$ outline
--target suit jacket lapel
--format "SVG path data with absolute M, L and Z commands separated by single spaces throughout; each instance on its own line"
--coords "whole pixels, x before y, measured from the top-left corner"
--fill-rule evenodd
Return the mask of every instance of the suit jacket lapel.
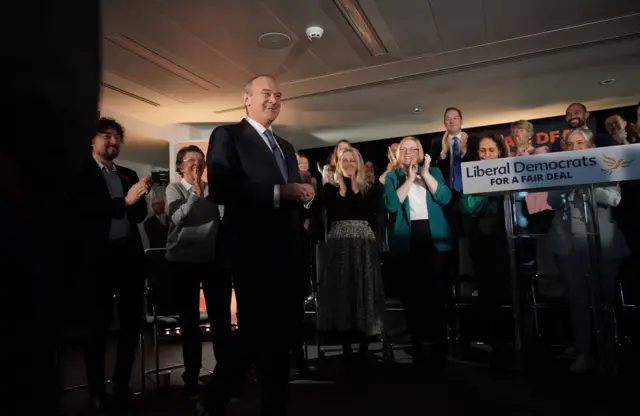
M 271 151 L 261 136 L 245 119 L 242 122 L 244 126 L 244 135 L 255 145 L 253 146 L 257 152 L 263 155 L 263 159 L 265 160 L 267 165 L 269 165 L 280 180 L 283 185 L 285 182 L 281 172 Z
M 100 167 L 96 161 L 93 156 L 89 156 L 86 162 L 90 173 L 93 175 L 95 183 L 99 188 L 98 193 L 102 198 L 106 199 L 110 199 L 110 195 L 108 187 Z
M 293 180 L 298 168 L 297 159 L 294 158 L 294 163 L 292 167 L 291 159 L 285 150 L 284 140 L 278 136 L 274 134 L 274 136 L 282 152 L 283 157 L 284 157 L 287 169 L 288 183 L 295 183 L 295 180 Z M 274 160 L 275 162 L 275 157 Z M 277 167 L 277 162 L 276 165 Z
M 115 165 L 114 165 L 116 168 L 115 172 L 119 177 L 122 184 L 123 192 L 125 196 L 133 184 L 133 178 L 131 178 L 127 176 L 122 173 L 119 166 Z

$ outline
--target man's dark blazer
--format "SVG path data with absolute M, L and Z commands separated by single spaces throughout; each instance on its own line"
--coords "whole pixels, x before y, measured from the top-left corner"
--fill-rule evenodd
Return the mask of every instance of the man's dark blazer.
M 149 248 L 165 248 L 166 246 L 169 226 L 168 225 L 168 218 L 166 224 L 167 225 L 163 225 L 157 217 L 156 215 L 153 215 L 144 221 L 144 228 L 149 244 Z
M 454 235 L 458 236 L 466 233 L 469 227 L 469 218 L 461 216 L 459 205 L 460 194 L 454 191 L 452 194 L 452 199 L 448 205 L 442 209 L 452 229 Z M 441 138 L 433 138 L 430 148 L 430 154 L 432 158 L 431 166 L 438 167 L 442 172 L 447 185 L 451 188 L 453 188 L 451 173 L 451 151 L 448 151 L 445 159 L 441 158 L 442 146 L 442 142 Z M 461 163 L 477 160 L 478 142 L 478 138 L 469 136 L 467 143 L 467 150 L 465 154 L 461 159 Z M 456 245 L 453 250 L 457 249 Z
M 99 248 L 105 246 L 108 241 L 109 232 L 112 218 L 122 219 L 126 213 L 129 221 L 134 248 L 138 250 L 142 259 L 144 252 L 138 226 L 147 216 L 147 204 L 145 198 L 141 197 L 139 201 L 132 206 L 126 206 L 124 198 L 111 198 L 108 187 L 98 164 L 90 154 L 86 159 L 81 172 L 76 182 L 75 196 L 78 211 L 77 216 L 80 227 L 80 251 L 85 253 L 87 260 L 93 260 L 92 257 L 99 253 Z M 132 186 L 140 180 L 135 171 L 121 166 L 116 166 L 116 172 L 121 180 L 125 197 Z
M 431 166 L 439 168 L 442 172 L 448 186 L 452 188 L 452 179 L 450 174 L 451 162 L 450 158 L 451 152 L 449 151 L 444 159 L 441 158 L 442 148 L 442 142 L 440 138 L 435 138 L 431 141 L 429 154 L 432 158 Z M 467 162 L 475 160 L 477 152 L 477 139 L 474 137 L 469 137 L 467 143 L 467 150 L 464 156 L 462 157 L 461 162 Z
M 266 273 L 283 272 L 291 266 L 294 259 L 300 258 L 301 237 L 300 226 L 302 220 L 300 216 L 300 204 L 280 199 L 279 208 L 274 208 L 274 186 L 289 183 L 301 183 L 294 148 L 290 143 L 276 135 L 275 138 L 283 152 L 288 170 L 288 182 L 283 178 L 271 150 L 257 131 L 244 119 L 240 123 L 217 127 L 211 134 L 208 149 L 207 166 L 209 189 L 211 197 L 215 203 L 225 207 L 225 212 L 218 234 L 217 257 L 236 265 L 248 266 L 250 261 L 255 267 L 259 267 Z M 265 279 L 274 279 L 266 275 Z

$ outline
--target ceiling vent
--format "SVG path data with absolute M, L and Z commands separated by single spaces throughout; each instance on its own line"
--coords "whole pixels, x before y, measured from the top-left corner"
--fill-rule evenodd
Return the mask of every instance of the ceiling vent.
M 140 96 L 127 91 L 106 83 L 101 83 L 101 86 L 110 90 L 137 100 L 156 107 L 160 107 L 160 104 Z
M 278 50 L 283 49 L 287 47 L 291 44 L 291 37 L 285 34 L 281 33 L 273 32 L 263 34 L 259 37 L 258 42 L 259 47 L 265 50 Z

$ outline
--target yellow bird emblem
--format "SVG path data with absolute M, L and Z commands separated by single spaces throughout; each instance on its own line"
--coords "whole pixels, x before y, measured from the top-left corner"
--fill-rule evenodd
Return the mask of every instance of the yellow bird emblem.
M 613 171 L 621 167 L 624 168 L 629 166 L 634 160 L 625 161 L 624 159 L 618 159 L 610 157 L 603 153 L 603 161 L 606 167 L 601 171 L 608 175 L 611 175 Z

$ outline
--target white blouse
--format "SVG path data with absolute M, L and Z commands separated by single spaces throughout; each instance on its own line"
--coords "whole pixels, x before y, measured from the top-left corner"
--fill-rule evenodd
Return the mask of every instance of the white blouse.
M 420 220 L 428 220 L 427 195 L 428 190 L 424 181 L 419 175 L 415 180 L 410 189 L 408 195 L 410 211 L 410 217 L 411 221 Z

